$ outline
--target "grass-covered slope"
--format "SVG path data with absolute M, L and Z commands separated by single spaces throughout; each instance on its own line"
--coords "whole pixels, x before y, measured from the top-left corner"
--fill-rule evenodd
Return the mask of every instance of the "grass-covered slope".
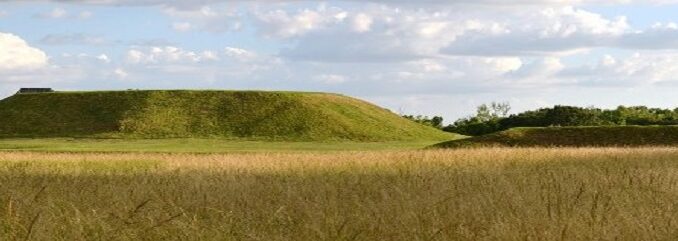
M 363 101 L 335 94 L 289 92 L 234 91 L 117 91 L 95 92 L 62 92 L 35 94 L 19 94 L 0 101 L 0 137 L 105 137 L 128 138 L 221 138 L 271 140 L 300 140 L 319 141 L 336 140 L 369 141 L 434 140 L 453 139 L 452 135 L 404 119 L 382 108 Z
M 559 127 L 537 128 L 516 128 L 496 133 L 464 139 L 445 142 L 433 146 L 433 148 L 485 147 L 551 147 L 555 146 L 568 147 L 612 147 L 623 146 L 627 147 L 642 146 L 674 146 L 678 145 L 678 126 L 617 126 L 613 127 Z

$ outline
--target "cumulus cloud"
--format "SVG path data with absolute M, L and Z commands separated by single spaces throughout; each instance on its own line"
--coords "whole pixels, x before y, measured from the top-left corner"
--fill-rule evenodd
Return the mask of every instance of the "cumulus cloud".
M 90 18 L 94 15 L 92 12 L 88 11 L 82 11 L 76 14 L 71 13 L 65 9 L 60 7 L 58 7 L 46 12 L 35 14 L 34 17 L 48 19 L 86 19 Z
M 311 76 L 316 76 L 315 72 L 309 73 L 307 77 L 299 71 L 292 69 L 297 67 L 282 62 L 277 57 L 254 52 L 247 49 L 232 47 L 226 47 L 219 51 L 210 51 L 217 59 L 210 61 L 159 61 L 154 63 L 140 64 L 127 64 L 124 69 L 128 75 L 124 80 L 129 83 L 142 83 L 149 78 L 159 80 L 158 76 L 162 76 L 161 83 L 172 83 L 173 88 L 184 85 L 195 86 L 211 86 L 217 84 L 222 88 L 242 88 L 269 89 L 273 88 L 284 89 L 312 90 L 316 82 Z M 201 51 L 182 49 L 176 52 L 199 52 Z M 318 82 L 322 85 L 333 85 L 328 82 Z M 149 50 L 138 49 L 147 54 Z
M 172 28 L 177 31 L 184 32 L 191 30 L 192 26 L 190 23 L 186 22 L 177 22 L 172 24 Z
M 495 11 L 466 13 L 463 9 L 414 10 L 379 6 L 357 10 L 334 8 L 305 9 L 294 14 L 279 9 L 257 14 L 258 21 L 254 27 L 265 36 L 282 40 L 291 39 L 292 46 L 281 49 L 280 56 L 293 60 L 321 62 L 399 62 L 453 56 L 513 57 L 518 56 L 562 57 L 583 53 L 596 48 L 649 49 L 678 49 L 678 24 L 672 23 L 658 24 L 651 28 L 642 30 L 634 29 L 625 16 L 606 17 L 596 13 L 571 6 L 562 7 L 530 8 L 500 13 Z
M 128 51 L 126 57 L 127 62 L 131 64 L 147 64 L 170 63 L 194 63 L 215 60 L 215 54 L 210 51 L 197 52 L 184 50 L 180 48 L 172 46 L 166 46 L 164 47 L 152 47 L 144 49 L 133 49 Z
M 126 55 L 125 62 L 129 64 L 147 65 L 168 64 L 178 64 L 197 65 L 206 63 L 224 61 L 249 63 L 261 61 L 265 60 L 267 57 L 259 55 L 251 51 L 244 49 L 232 47 L 225 47 L 222 52 L 209 50 L 197 51 L 188 50 L 173 46 L 165 46 L 159 47 L 152 47 L 134 48 L 127 51 Z
M 105 63 L 110 63 L 111 61 L 109 57 L 105 54 L 101 54 L 97 56 L 96 55 L 96 59 Z
M 322 74 L 316 76 L 315 79 L 325 84 L 335 85 L 337 84 L 341 84 L 347 81 L 347 77 L 343 76 L 344 75 L 332 74 Z
M 44 37 L 40 40 L 41 43 L 51 45 L 104 45 L 109 43 L 104 37 L 98 36 L 92 36 L 87 34 L 81 33 L 74 33 L 70 34 L 49 34 Z
M 667 23 L 655 23 L 650 29 L 629 33 L 618 39 L 615 45 L 623 48 L 634 49 L 674 49 L 678 48 L 678 24 L 671 22 Z
M 678 85 L 678 53 L 673 52 L 667 53 L 635 53 L 629 56 L 615 57 L 608 55 L 602 56 L 600 60 L 596 63 L 577 67 L 570 68 L 563 72 L 557 77 L 570 79 L 582 85 L 613 86 L 625 86 L 648 85 L 665 84 Z
M 232 47 L 227 47 L 220 51 L 208 50 L 196 51 L 170 46 L 162 47 L 136 47 L 128 50 L 124 58 L 123 65 L 113 71 L 115 77 L 119 80 L 124 80 L 130 83 L 147 83 L 149 79 L 156 80 L 161 82 L 153 82 L 154 87 L 165 83 L 172 88 L 184 86 L 209 86 L 215 83 L 226 84 L 231 81 L 232 86 L 243 85 L 262 78 L 268 80 L 282 77 L 286 74 L 285 69 L 276 57 L 263 55 L 244 49 Z
M 246 2 L 256 7 L 242 9 L 235 5 L 208 5 L 219 1 L 202 1 L 196 8 L 183 8 L 170 4 L 163 7 L 165 13 L 177 20 L 170 26 L 177 31 L 200 30 L 212 32 L 237 31 L 247 27 L 261 35 L 284 43 L 279 55 L 292 60 L 331 62 L 387 62 L 412 61 L 449 55 L 454 56 L 528 56 L 532 55 L 551 56 L 564 56 L 579 53 L 593 48 L 608 47 L 647 49 L 668 49 L 677 47 L 678 31 L 668 24 L 645 30 L 633 30 L 625 17 L 607 18 L 595 13 L 570 6 L 554 7 L 549 5 L 578 4 L 586 1 L 523 1 L 514 4 L 528 6 L 509 11 L 495 10 L 487 12 L 478 11 L 473 8 L 443 7 L 430 9 L 399 7 L 366 4 L 362 9 L 345 9 L 319 4 L 316 9 L 306 7 L 294 10 L 274 4 L 270 6 L 255 5 L 262 2 Z M 45 43 L 75 42 L 88 43 L 96 42 L 96 39 L 86 39 L 82 36 L 71 35 L 67 36 L 50 36 L 44 39 Z M 483 4 L 496 3 L 500 1 L 476 1 Z M 604 1 L 588 1 L 586 2 L 600 4 Z M 469 2 L 455 1 L 446 5 Z M 96 3 L 109 3 L 112 1 L 101 1 Z
M 257 54 L 247 50 L 239 48 L 231 47 L 226 47 L 224 50 L 224 54 L 228 57 L 234 59 L 238 61 L 244 62 L 251 61 L 257 59 Z
M 0 32 L 0 70 L 10 71 L 11 70 L 30 69 L 34 69 L 46 66 L 48 63 L 48 58 L 46 53 L 39 49 L 29 46 L 27 42 L 18 36 L 10 33 L 4 33 Z
M 257 15 L 259 22 L 254 26 L 266 36 L 283 39 L 290 38 L 295 40 L 293 46 L 281 50 L 281 56 L 294 60 L 332 62 L 388 62 L 411 61 L 429 58 L 437 58 L 444 55 L 455 56 L 491 56 L 570 55 L 593 48 L 620 46 L 621 40 L 635 32 L 629 25 L 625 17 L 609 18 L 584 10 L 572 7 L 544 8 L 532 8 L 500 14 L 496 12 L 484 13 L 467 13 L 462 9 L 415 10 L 378 6 L 354 11 L 335 8 L 306 9 L 295 14 L 290 14 L 282 10 L 277 10 Z
M 502 55 L 506 56 L 523 55 L 566 54 L 589 48 L 612 45 L 615 40 L 631 29 L 624 16 L 613 20 L 605 18 L 598 14 L 571 7 L 563 8 L 548 8 L 533 14 L 518 18 L 510 25 L 505 26 L 502 30 L 491 34 L 475 31 L 469 31 L 465 33 L 442 50 L 442 53 L 453 55 Z
M 83 11 L 81 12 L 76 16 L 80 19 L 88 19 L 94 16 L 94 13 L 89 11 Z
M 211 32 L 223 32 L 239 30 L 242 26 L 242 17 L 240 12 L 236 9 L 221 7 L 203 6 L 195 8 L 189 8 L 187 9 L 174 6 L 163 7 L 164 13 L 176 19 L 182 20 L 180 22 L 176 22 L 171 26 L 178 31 L 187 31 L 191 29 L 199 29 Z
M 310 32 L 326 28 L 336 23 L 343 22 L 346 17 L 346 13 L 336 8 L 322 8 L 317 10 L 305 9 L 299 11 L 295 13 L 288 13 L 287 11 L 280 9 L 254 13 L 255 20 L 260 28 L 259 31 L 264 35 L 270 37 L 287 38 L 300 36 Z
M 54 8 L 54 9 L 48 12 L 37 14 L 36 17 L 45 18 L 63 18 L 67 16 L 68 16 L 68 12 L 65 9 L 61 8 Z
M 119 79 L 124 79 L 128 77 L 129 75 L 129 73 L 123 69 L 121 68 L 116 68 L 113 72 L 114 75 Z
M 353 18 L 353 30 L 359 32 L 367 32 L 371 30 L 371 27 L 373 23 L 373 21 L 372 17 L 366 14 L 360 13 Z
M 504 76 L 514 83 L 518 82 L 523 83 L 535 83 L 545 85 L 553 84 L 562 82 L 563 81 L 555 76 L 566 68 L 559 58 L 555 57 L 545 57 L 541 58 L 538 58 L 526 63 Z
M 384 7 L 375 7 L 356 12 L 345 11 L 340 9 L 305 10 L 305 14 L 324 16 L 304 31 L 295 31 L 296 45 L 281 51 L 281 56 L 295 60 L 333 62 L 397 62 L 414 60 L 436 56 L 440 48 L 464 31 L 463 21 L 455 17 L 449 12 L 435 14 L 425 11 L 415 11 Z M 269 32 L 274 32 L 281 26 L 275 25 L 268 25 L 264 22 L 260 25 Z

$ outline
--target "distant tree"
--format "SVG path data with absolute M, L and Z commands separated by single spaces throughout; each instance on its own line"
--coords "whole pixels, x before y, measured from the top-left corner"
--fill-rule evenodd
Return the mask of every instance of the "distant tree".
M 556 105 L 550 108 L 543 108 L 511 115 L 509 117 L 510 105 L 507 103 L 492 103 L 489 105 L 480 105 L 476 110 L 476 115 L 469 117 L 459 119 L 452 124 L 443 128 L 443 130 L 468 135 L 481 135 L 516 127 L 537 127 L 560 126 L 592 126 L 641 125 L 678 125 L 678 108 L 672 109 L 649 108 L 644 106 L 638 106 L 630 107 L 620 106 L 615 109 L 605 110 L 593 107 L 582 108 L 581 107 Z
M 509 102 L 501 103 L 493 102 L 489 105 L 483 104 L 477 107 L 475 116 L 460 119 L 454 122 L 454 123 L 443 128 L 444 131 L 453 132 L 466 135 L 480 135 L 495 132 L 501 129 L 500 120 L 506 117 L 511 108 Z
M 485 104 L 483 104 L 477 107 L 476 116 L 470 118 L 475 118 L 477 121 L 482 122 L 488 121 L 494 118 L 493 117 L 493 116 L 491 112 L 490 113 L 490 108 Z
M 436 128 L 441 129 L 443 128 L 443 121 L 444 121 L 443 117 L 438 116 L 434 116 L 431 118 L 427 117 L 429 116 L 417 115 L 418 116 L 410 115 L 403 115 L 402 117 L 418 123 Z
M 443 127 L 443 121 L 444 121 L 443 117 L 438 116 L 434 116 L 431 120 L 431 126 L 436 127 L 434 128 L 442 129 Z
M 491 103 L 491 108 L 495 117 L 500 118 L 507 117 L 509 112 L 510 112 L 511 108 L 510 104 L 507 102 L 500 103 L 494 102 Z

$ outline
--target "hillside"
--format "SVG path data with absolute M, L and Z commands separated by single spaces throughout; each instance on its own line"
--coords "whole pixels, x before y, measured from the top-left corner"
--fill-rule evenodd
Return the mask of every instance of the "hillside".
M 616 126 L 612 127 L 558 127 L 536 128 L 516 128 L 505 131 L 464 139 L 445 142 L 432 146 L 432 148 L 486 147 L 550 147 L 554 146 L 571 147 L 587 147 L 642 146 L 674 146 L 678 145 L 678 126 Z
M 317 141 L 346 140 L 355 141 L 447 140 L 454 139 L 453 135 L 409 121 L 394 114 L 387 110 L 363 101 L 335 94 L 289 92 L 235 91 L 112 91 L 90 92 L 62 92 L 31 94 L 18 94 L 0 101 L 0 137 L 90 137 L 113 138 L 216 138 L 264 140 Z

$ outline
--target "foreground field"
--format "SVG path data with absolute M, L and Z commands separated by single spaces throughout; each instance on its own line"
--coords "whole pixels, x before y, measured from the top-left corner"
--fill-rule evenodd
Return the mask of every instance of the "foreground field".
M 498 240 L 672 240 L 678 236 L 678 148 L 612 149 L 535 149 L 487 149 L 318 153 L 255 153 L 199 155 L 191 154 L 68 154 L 17 152 L 0 153 L 0 240 Z

